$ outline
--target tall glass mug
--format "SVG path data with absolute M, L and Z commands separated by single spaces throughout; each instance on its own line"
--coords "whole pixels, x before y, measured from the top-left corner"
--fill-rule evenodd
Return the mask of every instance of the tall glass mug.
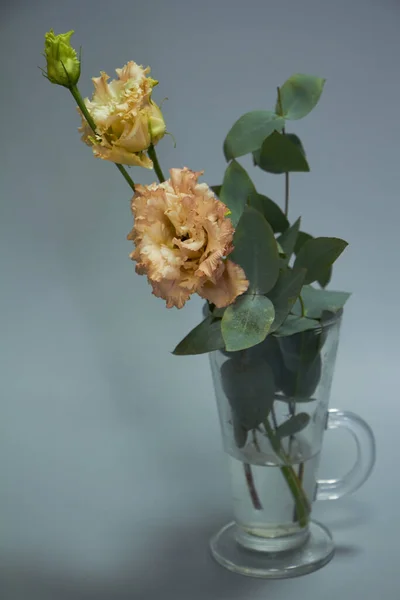
M 255 577 L 275 578 L 296 576 L 316 570 L 328 562 L 334 554 L 334 545 L 328 529 L 310 519 L 313 501 L 318 500 L 337 499 L 358 489 L 370 475 L 375 459 L 375 445 L 373 433 L 367 423 L 353 413 L 328 408 L 330 392 L 338 344 L 341 313 L 325 321 L 322 327 L 283 337 L 270 336 L 261 344 L 247 350 L 232 353 L 221 351 L 212 352 L 210 358 L 222 433 L 224 449 L 228 456 L 232 489 L 234 521 L 223 528 L 211 539 L 211 550 L 215 559 L 230 570 Z M 355 439 L 357 451 L 356 461 L 344 477 L 337 480 L 318 480 L 318 470 L 325 429 L 345 428 Z

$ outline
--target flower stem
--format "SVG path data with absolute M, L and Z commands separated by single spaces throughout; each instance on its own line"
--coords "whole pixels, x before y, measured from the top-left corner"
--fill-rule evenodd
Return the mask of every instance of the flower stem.
M 152 143 L 148 149 L 148 153 L 149 157 L 153 162 L 153 166 L 160 183 L 164 182 L 166 180 L 159 163 L 157 155 L 155 148 L 153 144 Z
M 87 109 L 83 99 L 76 85 L 73 85 L 67 89 L 69 89 L 76 102 L 92 131 L 96 134 L 96 125 L 88 110 Z M 130 176 L 125 168 L 120 164 L 114 163 L 125 179 L 133 191 L 135 191 L 135 186 L 134 182 Z
M 267 419 L 264 424 L 270 442 L 276 454 L 285 463 L 280 468 L 281 471 L 293 496 L 295 502 L 297 519 L 301 527 L 306 527 L 308 523 L 308 519 L 310 512 L 310 505 L 307 497 L 302 487 L 302 484 L 293 467 L 290 463 L 290 458 L 284 451 L 279 440 Z
M 285 180 L 285 190 L 284 203 L 285 201 L 284 209 L 284 213 L 286 217 L 288 217 L 289 207 L 289 172 L 285 172 L 284 174 Z M 285 127 L 283 127 L 282 130 L 282 134 L 285 135 Z
M 286 217 L 288 217 L 289 205 L 289 174 L 290 173 L 286 172 L 284 173 L 285 177 L 285 202 L 284 213 Z M 279 113 L 282 117 L 283 115 L 283 111 L 282 100 L 279 86 L 277 89 L 277 94 Z M 282 130 L 282 134 L 285 135 L 285 127 L 283 127 Z
M 287 172 L 284 173 L 285 177 L 285 204 L 284 213 L 286 217 L 288 217 L 289 205 L 289 173 Z
M 250 495 L 253 505 L 256 510 L 262 510 L 262 506 L 257 492 L 255 484 L 251 467 L 249 463 L 243 463 L 245 475 L 246 480 Z
M 298 297 L 301 308 L 301 317 L 304 318 L 305 316 L 305 307 L 303 299 L 301 295 L 301 293 Z

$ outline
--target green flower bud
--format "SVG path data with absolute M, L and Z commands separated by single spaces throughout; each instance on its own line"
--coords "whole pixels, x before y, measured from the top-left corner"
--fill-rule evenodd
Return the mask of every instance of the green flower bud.
M 45 34 L 45 56 L 47 63 L 47 69 L 45 73 L 50 82 L 56 84 L 69 88 L 78 82 L 80 75 L 80 62 L 78 58 L 77 53 L 74 48 L 70 45 L 70 39 L 74 31 L 70 31 L 66 33 L 55 35 L 53 29 Z

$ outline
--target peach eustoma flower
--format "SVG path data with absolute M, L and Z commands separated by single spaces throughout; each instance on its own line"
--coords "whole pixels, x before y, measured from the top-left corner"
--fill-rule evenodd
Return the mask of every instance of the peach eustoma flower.
M 150 71 L 149 66 L 145 69 L 131 61 L 121 69 L 116 69 L 118 78 L 108 83 L 108 75 L 102 72 L 100 77 L 92 79 L 95 89 L 92 99 L 85 98 L 85 104 L 96 125 L 96 136 L 82 116 L 82 140 L 93 148 L 93 153 L 97 157 L 117 163 L 152 168 L 152 162 L 145 153 L 151 144 L 155 144 L 165 135 L 165 123 L 160 109 L 151 99 L 152 89 L 158 82 L 147 76 Z
M 131 205 L 135 219 L 134 226 L 128 237 L 136 246 L 130 257 L 137 262 L 136 271 L 140 274 L 146 274 L 156 296 L 165 299 L 168 308 L 175 306 L 180 309 L 194 292 L 219 307 L 227 306 L 247 290 L 249 284 L 242 268 L 226 258 L 233 250 L 232 242 L 234 229 L 230 220 L 227 216 L 227 206 L 217 199 L 208 185 L 197 181 L 202 172 L 195 172 L 184 168 L 170 170 L 170 179 L 160 184 L 154 183 L 148 186 L 137 185 Z

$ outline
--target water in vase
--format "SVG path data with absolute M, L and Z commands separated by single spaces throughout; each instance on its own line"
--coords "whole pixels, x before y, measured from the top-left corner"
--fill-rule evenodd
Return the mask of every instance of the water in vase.
M 229 455 L 235 521 L 239 527 L 249 534 L 263 538 L 276 538 L 300 533 L 304 528 L 298 522 L 296 507 L 293 495 L 282 473 L 280 466 L 275 463 L 260 463 L 260 454 L 254 449 L 253 455 L 247 452 L 248 463 Z M 292 457 L 291 461 L 293 469 L 298 476 L 300 472 L 304 492 L 311 504 L 315 493 L 316 485 L 316 476 L 319 460 L 319 454 L 302 458 Z

